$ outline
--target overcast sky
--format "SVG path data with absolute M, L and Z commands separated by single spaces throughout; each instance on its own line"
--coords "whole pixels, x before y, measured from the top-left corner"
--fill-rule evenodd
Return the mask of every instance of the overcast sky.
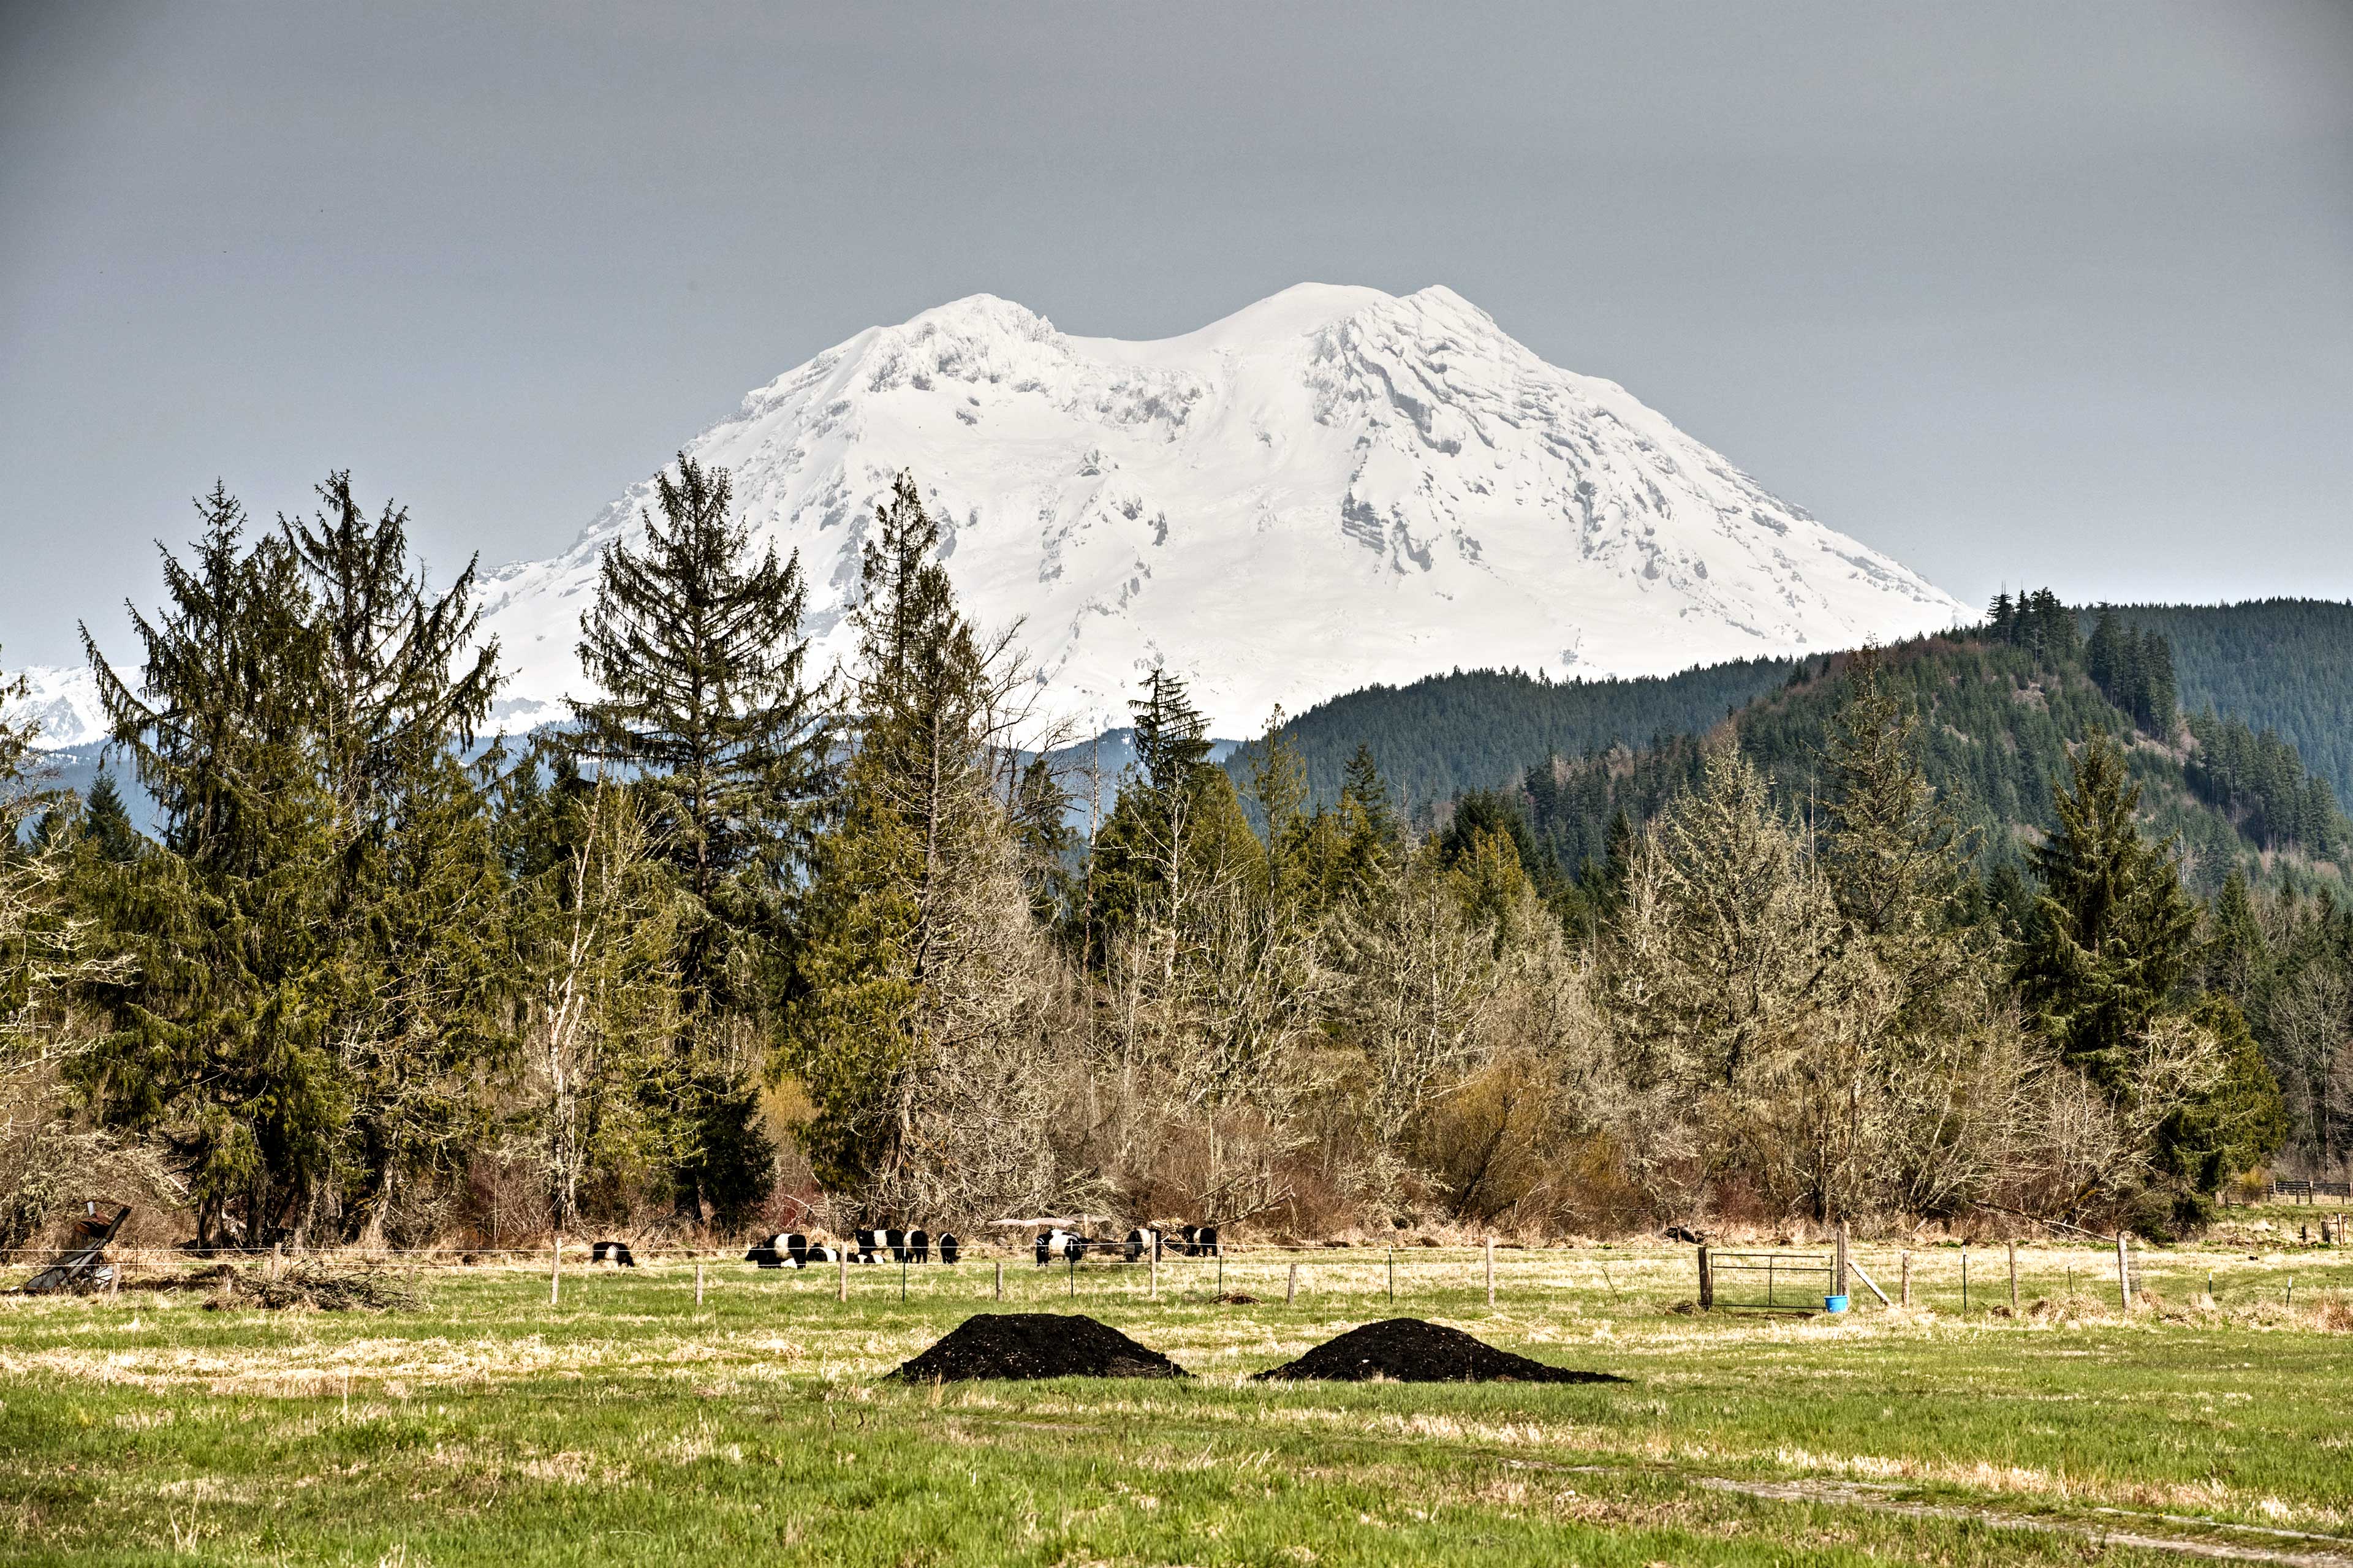
M 2085 600 L 2353 594 L 2353 4 L 2129 4 L 1284 7 L 350 6 L 26 5 L 0 16 L 0 655 L 12 664 L 70 659 L 77 618 L 118 643 L 122 596 L 154 597 L 152 540 L 189 537 L 188 497 L 221 477 L 260 517 L 300 507 L 330 467 L 407 502 L 436 568 L 546 554 L 749 389 L 859 330 L 977 290 L 1018 300 L 1072 332 L 1140 338 L 1187 331 L 1299 279 L 1456 289 L 1553 363 L 1617 380 L 1781 493 L 1972 601 L 2027 581 Z

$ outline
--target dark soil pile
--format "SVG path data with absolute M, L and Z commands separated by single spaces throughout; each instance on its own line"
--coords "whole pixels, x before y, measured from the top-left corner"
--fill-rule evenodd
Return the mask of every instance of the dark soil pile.
M 1258 1380 L 1296 1380 L 1435 1382 L 1623 1383 L 1628 1380 L 1610 1374 L 1557 1367 L 1496 1349 L 1461 1331 L 1413 1319 L 1400 1318 L 1366 1324 L 1312 1350 L 1295 1361 L 1258 1374 Z
M 904 1381 L 922 1383 L 981 1379 L 1033 1379 L 1068 1376 L 1176 1378 L 1190 1375 L 1169 1359 L 1088 1316 L 1034 1313 L 975 1315 L 922 1354 L 903 1364 L 893 1376 Z

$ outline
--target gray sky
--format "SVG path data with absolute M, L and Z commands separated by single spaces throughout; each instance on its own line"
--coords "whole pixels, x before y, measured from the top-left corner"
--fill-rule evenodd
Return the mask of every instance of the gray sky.
M 1780 492 L 1973 601 L 2027 580 L 2085 599 L 2353 592 L 2353 5 L 2159 4 L 1284 7 L 350 6 L 24 5 L 0 11 L 0 633 L 9 664 L 72 658 L 75 619 L 118 641 L 122 595 L 154 598 L 152 540 L 189 536 L 188 497 L 220 477 L 261 517 L 299 507 L 331 466 L 408 502 L 435 566 L 546 554 L 746 390 L 858 330 L 979 289 L 1019 300 L 1071 331 L 1138 338 L 1188 330 L 1296 280 L 1452 286 L 1548 360 L 1617 380 Z

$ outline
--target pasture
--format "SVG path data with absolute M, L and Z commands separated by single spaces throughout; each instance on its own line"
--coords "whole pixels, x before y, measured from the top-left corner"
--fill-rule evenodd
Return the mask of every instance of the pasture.
M 2353 1564 L 2353 1337 L 2342 1331 L 2353 1275 L 2342 1251 L 2187 1249 L 2147 1256 L 2142 1284 L 2160 1304 L 2118 1313 L 2111 1253 L 2091 1246 L 2023 1252 L 2021 1315 L 2011 1318 L 2001 1252 L 1975 1251 L 1966 1314 L 1955 1247 L 1914 1251 L 1915 1309 L 1810 1315 L 1677 1310 L 1696 1293 L 1689 1247 L 1599 1247 L 1499 1252 L 1493 1310 L 1476 1251 L 1399 1251 L 1393 1306 L 1386 1253 L 1255 1254 L 1164 1262 L 1155 1300 L 1143 1268 L 1006 1264 L 1003 1310 L 1084 1310 L 1184 1363 L 1195 1380 L 901 1385 L 881 1377 L 974 1312 L 998 1309 L 991 1258 L 901 1270 L 855 1268 L 846 1305 L 832 1269 L 797 1274 L 710 1261 L 699 1308 L 691 1262 L 654 1258 L 635 1271 L 567 1274 L 551 1308 L 545 1259 L 416 1269 L 411 1306 L 375 1313 L 208 1309 L 206 1293 L 127 1289 L 116 1299 L 0 1299 L 0 1558 L 22 1563 L 1708 1563 L 2242 1561 Z M 1252 1384 L 1247 1376 L 1373 1318 L 1435 1319 L 1540 1360 L 1627 1376 L 1626 1385 Z M 1893 1252 L 1859 1247 L 1856 1257 L 1892 1291 Z

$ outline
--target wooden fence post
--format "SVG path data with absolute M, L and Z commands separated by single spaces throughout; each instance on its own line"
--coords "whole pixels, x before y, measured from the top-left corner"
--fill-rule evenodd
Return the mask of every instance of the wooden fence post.
M 1001 1301 L 1003 1298 L 1003 1276 L 1004 1268 L 1002 1258 L 996 1260 L 995 1268 L 994 1299 Z
M 1289 1264 L 1286 1291 L 1286 1306 L 1294 1304 L 1297 1291 L 1299 1268 L 1296 1261 Z
M 2116 1244 L 2120 1307 L 2128 1313 L 2132 1305 L 2127 1244 L 2127 1233 L 2121 1231 L 2117 1233 Z
M 1714 1302 L 1714 1289 L 1709 1247 L 1702 1242 L 1696 1248 L 1698 1277 L 1698 1303 L 1703 1310 L 1712 1310 Z
M 2010 1306 L 2014 1316 L 2020 1309 L 2020 1290 L 2016 1245 L 2013 1240 L 2008 1243 L 2008 1261 Z
M 699 1309 L 704 1302 L 704 1267 L 699 1260 L 695 1266 L 695 1303 Z
M 1486 1300 L 1487 1306 L 1492 1310 L 1495 1303 L 1494 1238 L 1490 1236 L 1484 1238 L 1484 1264 Z
M 1149 1267 L 1150 1270 L 1150 1299 L 1156 1301 L 1159 1257 L 1158 1249 L 1155 1245 L 1150 1250 Z
M 1848 1255 L 1849 1233 L 1848 1223 L 1841 1219 L 1838 1225 L 1835 1237 L 1833 1276 L 1831 1294 L 1843 1297 L 1848 1295 L 1850 1290 Z
M 1900 1298 L 1902 1305 L 1908 1309 L 1913 1305 L 1912 1297 L 1909 1249 L 1903 1249 L 1899 1255 L 1900 1279 Z
M 550 1302 L 552 1306 L 558 1303 L 560 1295 L 561 1234 L 559 1230 L 554 1235 L 551 1257 L 551 1287 Z
M 838 1261 L 838 1301 L 847 1302 L 849 1269 L 849 1247 L 837 1247 Z

